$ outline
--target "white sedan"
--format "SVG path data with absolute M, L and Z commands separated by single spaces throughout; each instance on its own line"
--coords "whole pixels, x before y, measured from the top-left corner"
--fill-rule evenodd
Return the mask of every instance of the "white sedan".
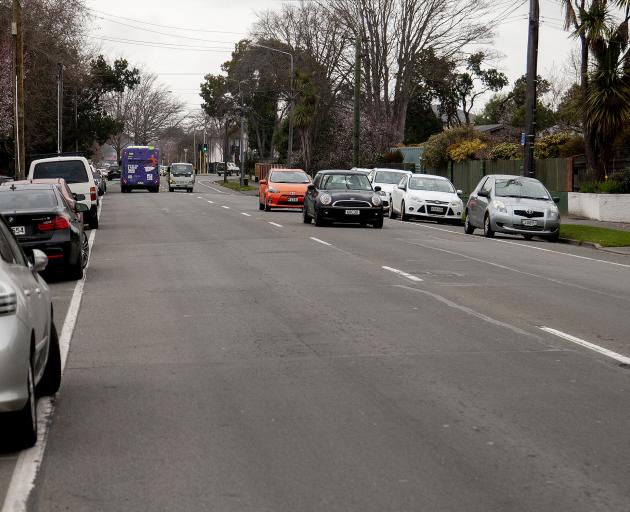
M 379 195 L 386 213 L 390 206 L 391 200 L 392 192 L 404 176 L 410 176 L 412 175 L 411 171 L 396 169 L 375 168 L 369 173 L 368 178 L 374 187 L 379 186 L 381 189 Z
M 439 222 L 448 222 L 461 223 L 463 208 L 463 202 L 459 196 L 462 192 L 457 190 L 448 179 L 434 175 L 418 174 L 403 177 L 398 185 L 392 192 L 392 202 L 389 215 L 392 219 L 400 215 L 401 220 L 408 220 L 412 218 L 421 218 L 435 220 Z

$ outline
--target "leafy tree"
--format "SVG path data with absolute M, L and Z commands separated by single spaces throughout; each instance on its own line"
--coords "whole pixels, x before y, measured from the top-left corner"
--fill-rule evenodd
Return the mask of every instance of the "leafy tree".
M 457 127 L 446 130 L 438 134 L 432 135 L 424 145 L 423 161 L 426 167 L 430 169 L 437 170 L 445 169 L 450 159 L 449 148 L 456 144 L 466 141 L 480 140 L 481 142 L 485 142 L 484 137 L 471 126 L 466 125 Z
M 492 96 L 485 105 L 481 113 L 476 117 L 475 122 L 476 125 L 485 125 L 506 123 L 506 116 L 512 113 L 509 111 L 512 105 L 511 104 L 511 95 L 499 93 Z
M 442 123 L 435 114 L 430 104 L 420 95 L 415 95 L 410 101 L 409 107 L 407 113 L 407 119 L 405 127 L 405 143 L 409 144 L 425 142 L 432 134 L 440 133 L 443 129 Z
M 464 161 L 477 159 L 480 153 L 487 148 L 487 144 L 483 142 L 478 138 L 474 139 L 470 139 L 457 142 L 449 146 L 447 152 L 449 159 L 459 163 Z
M 534 156 L 539 159 L 556 158 L 560 157 L 560 152 L 562 147 L 574 137 L 568 133 L 557 133 L 540 138 L 535 144 L 534 149 Z
M 523 158 L 523 151 L 522 147 L 518 144 L 509 142 L 504 142 L 498 144 L 491 149 L 488 157 L 492 160 L 518 160 Z

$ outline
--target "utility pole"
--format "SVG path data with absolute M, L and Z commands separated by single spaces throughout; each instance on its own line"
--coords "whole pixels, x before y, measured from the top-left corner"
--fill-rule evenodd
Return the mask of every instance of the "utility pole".
M 62 63 L 58 63 L 58 77 L 57 118 L 58 123 L 57 138 L 57 152 L 59 155 L 62 154 L 63 146 L 63 96 L 64 92 L 63 87 L 64 75 L 63 77 L 64 69 Z
M 294 86 L 294 62 L 293 55 L 289 53 L 290 57 L 290 107 L 289 116 L 288 139 L 287 164 L 290 166 L 291 165 L 293 150 L 294 114 L 294 101 L 295 97 Z
M 527 66 L 527 81 L 525 113 L 524 165 L 523 176 L 535 177 L 534 147 L 536 130 L 537 77 L 538 46 L 539 24 L 539 0 L 530 0 L 529 26 L 528 37 Z
M 196 143 L 196 127 L 194 127 L 193 130 L 193 167 L 195 172 L 198 172 L 197 167 L 197 159 L 198 151 Z
M 75 86 L 74 102 L 75 134 L 75 151 L 77 154 L 79 150 L 78 133 L 78 90 Z
M 18 180 L 25 179 L 25 131 L 24 122 L 25 118 L 24 93 L 24 69 L 23 46 L 22 15 L 22 11 L 20 0 L 13 0 L 13 6 L 12 34 L 14 42 L 14 70 L 15 102 L 15 117 L 14 128 L 15 132 L 14 136 L 15 140 L 15 178 Z
M 353 139 L 353 167 L 359 167 L 359 153 L 360 131 L 360 90 L 361 68 L 361 37 L 358 29 L 355 41 L 355 58 L 354 81 L 354 98 L 353 102 L 354 106 Z

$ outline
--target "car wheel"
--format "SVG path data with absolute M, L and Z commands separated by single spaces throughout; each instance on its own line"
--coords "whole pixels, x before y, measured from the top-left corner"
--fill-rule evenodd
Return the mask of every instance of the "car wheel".
M 265 205 L 263 203 L 259 202 L 259 210 L 263 211 L 264 209 L 265 211 Z
M 406 214 L 405 203 L 403 200 L 401 204 L 400 217 L 401 221 L 408 221 L 409 219 L 408 215 Z
M 493 238 L 495 234 L 491 227 L 491 222 L 489 214 L 485 214 L 484 225 L 484 236 L 487 238 Z
M 531 241 L 533 239 L 533 235 L 532 235 L 526 234 L 528 235 L 523 235 L 524 239 L 528 241 Z
M 188 193 L 192 193 L 193 192 L 193 188 L 189 188 L 188 191 Z
M 173 192 L 175 190 L 171 187 L 169 187 L 169 192 Z
M 319 227 L 321 227 L 325 226 L 326 222 L 322 219 L 321 218 L 318 214 L 317 208 L 315 208 L 314 213 L 314 217 L 315 225 Z
M 270 212 L 271 210 L 271 208 L 268 203 L 268 199 L 269 198 L 265 197 L 265 202 L 264 207 L 265 211 Z
M 42 378 L 37 386 L 37 395 L 42 396 L 49 396 L 53 395 L 59 390 L 61 382 L 61 360 L 58 336 L 57 330 L 54 322 L 51 318 L 51 323 L 50 340 L 48 358 Z
M 311 216 L 309 215 L 308 215 L 307 211 L 306 206 L 304 206 L 303 211 L 303 222 L 306 224 L 311 224 L 312 220 Z
M 89 258 L 90 252 L 89 240 L 85 234 L 83 234 L 81 245 L 81 268 L 83 269 L 87 266 Z
M 91 216 L 88 223 L 89 229 L 98 229 L 99 227 L 99 221 L 97 212 L 94 212 Z
M 374 229 L 382 229 L 383 227 L 383 220 L 382 218 L 376 221 L 372 224 Z
M 16 444 L 20 449 L 29 448 L 35 445 L 37 438 L 37 417 L 36 398 L 34 380 L 33 364 L 31 359 L 29 363 L 27 382 L 28 397 L 27 402 L 22 410 L 15 414 L 15 420 L 12 425 L 16 431 Z
M 470 222 L 469 215 L 467 211 L 465 215 L 464 226 L 464 231 L 465 233 L 470 235 L 474 233 L 475 228 Z
M 394 219 L 396 218 L 396 214 L 394 211 L 393 207 L 393 203 L 390 203 L 389 210 L 389 217 L 390 219 Z
M 553 243 L 557 243 L 558 242 L 560 238 L 560 234 L 559 230 L 556 232 L 548 237 L 548 241 Z

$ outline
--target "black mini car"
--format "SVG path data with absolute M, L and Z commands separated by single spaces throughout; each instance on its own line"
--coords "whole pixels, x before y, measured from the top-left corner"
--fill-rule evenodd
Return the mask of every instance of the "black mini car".
M 347 223 L 357 223 L 363 225 L 369 224 L 378 229 L 383 228 L 383 209 L 382 202 L 378 194 L 380 187 L 373 188 L 366 175 L 356 171 L 334 170 L 325 170 L 317 173 L 312 184 L 308 188 L 304 201 L 303 218 L 305 223 L 310 224 L 313 219 L 318 227 L 332 222 Z
M 48 269 L 58 268 L 71 279 L 80 279 L 88 260 L 89 246 L 81 217 L 76 215 L 61 193 L 57 185 L 49 184 L 0 185 L 0 213 L 4 218 L 17 240 L 25 251 L 39 249 L 47 255 L 49 262 Z M 88 211 L 88 207 L 82 203 L 78 202 L 74 204 L 78 212 Z

